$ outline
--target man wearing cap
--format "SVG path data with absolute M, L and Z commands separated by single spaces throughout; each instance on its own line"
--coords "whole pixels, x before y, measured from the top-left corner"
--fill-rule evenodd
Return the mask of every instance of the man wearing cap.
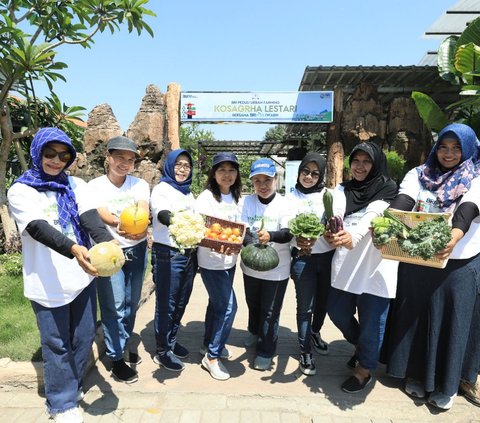
M 136 204 L 148 212 L 149 206 L 150 189 L 146 181 L 130 175 L 134 168 L 135 160 L 139 157 L 135 143 L 130 139 L 124 136 L 118 136 L 109 140 L 107 145 L 106 162 L 107 174 L 88 182 L 92 192 L 95 196 L 99 213 L 108 230 L 117 241 L 125 253 L 126 261 L 122 269 L 111 277 L 99 277 L 97 287 L 98 297 L 107 355 L 112 361 L 111 374 L 116 380 L 127 383 L 132 383 L 138 380 L 137 372 L 127 364 L 136 366 L 141 362 L 141 358 L 134 352 L 125 348 L 132 334 L 138 305 L 140 299 L 147 260 L 147 231 L 140 234 L 130 234 L 122 230 L 119 226 L 119 216 L 126 207 Z
M 257 271 L 245 266 L 242 260 L 241 265 L 244 276 L 244 284 L 246 300 L 249 311 L 248 326 L 249 334 L 245 343 L 246 347 L 255 346 L 257 355 L 254 362 L 254 368 L 263 371 L 270 369 L 277 342 L 280 313 L 290 274 L 290 263 L 291 259 L 289 243 L 292 237 L 288 229 L 288 221 L 295 216 L 290 215 L 292 208 L 288 200 L 276 192 L 276 170 L 274 162 L 266 157 L 252 162 L 250 177 L 255 193 L 246 197 L 241 210 L 241 221 L 247 224 L 248 230 L 245 237 L 244 246 L 257 241 L 264 245 L 268 243 L 277 251 L 279 258 L 279 263 L 274 269 L 266 271 Z

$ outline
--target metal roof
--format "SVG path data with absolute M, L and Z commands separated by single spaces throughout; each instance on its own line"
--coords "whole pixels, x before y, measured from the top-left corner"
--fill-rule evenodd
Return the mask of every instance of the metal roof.
M 211 156 L 217 153 L 225 151 L 231 151 L 240 156 L 277 156 L 286 157 L 289 150 L 293 145 L 289 142 L 256 141 L 232 141 L 220 140 L 212 141 L 200 140 L 198 143 L 199 150 L 206 155 Z

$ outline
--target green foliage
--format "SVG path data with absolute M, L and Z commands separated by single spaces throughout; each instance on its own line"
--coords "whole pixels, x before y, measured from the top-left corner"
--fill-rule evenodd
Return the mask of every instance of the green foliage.
M 440 130 L 448 124 L 448 119 L 446 115 L 430 96 L 421 92 L 413 91 L 411 96 L 414 101 L 420 116 L 426 125 L 430 130 L 438 133 Z
M 22 257 L 20 253 L 14 253 L 10 254 L 6 254 L 0 255 L 0 274 L 4 274 L 10 276 L 18 276 L 22 275 Z
M 288 222 L 288 226 L 292 235 L 309 239 L 315 239 L 324 234 L 325 228 L 318 216 L 312 213 L 301 213 L 292 219 Z
M 387 161 L 387 167 L 388 175 L 398 183 L 402 181 L 408 169 L 405 170 L 406 160 L 402 157 L 395 151 L 386 151 L 385 153 Z
M 23 292 L 23 280 L 21 276 L 9 276 L 4 274 L 0 274 L 0 357 L 7 357 L 15 361 L 41 361 L 40 339 L 35 317 L 29 300 L 24 297 Z

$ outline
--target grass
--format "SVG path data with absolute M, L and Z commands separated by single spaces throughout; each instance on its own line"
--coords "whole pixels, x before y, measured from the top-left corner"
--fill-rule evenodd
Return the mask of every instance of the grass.
M 22 276 L 11 276 L 3 274 L 0 277 L 0 358 L 7 357 L 15 361 L 41 361 L 40 337 L 34 313 L 29 300 L 24 297 L 23 292 L 23 280 Z

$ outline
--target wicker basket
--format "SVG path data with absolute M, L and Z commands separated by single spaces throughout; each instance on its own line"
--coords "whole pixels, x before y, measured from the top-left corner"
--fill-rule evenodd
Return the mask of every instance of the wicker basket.
M 396 239 L 392 239 L 388 244 L 381 246 L 381 253 L 383 258 L 418 265 L 440 268 L 444 268 L 448 262 L 448 258 L 444 260 L 439 260 L 434 257 L 430 259 L 426 260 L 418 256 L 411 256 L 402 250 L 401 249 Z M 432 220 L 442 215 L 449 223 L 451 218 L 451 213 L 435 213 L 413 212 L 397 211 L 389 209 L 389 211 L 403 222 L 409 227 L 412 228 L 419 224 L 420 222 Z
M 238 222 L 229 221 L 211 216 L 205 215 L 206 228 L 210 227 L 214 223 L 219 223 L 223 227 L 239 228 L 241 235 L 241 242 L 231 242 L 222 240 L 207 238 L 203 238 L 199 245 L 205 247 L 209 248 L 215 251 L 220 252 L 222 247 L 223 247 L 224 252 L 226 248 L 229 248 L 231 253 L 236 254 L 240 252 L 245 234 L 246 229 L 246 225 Z

